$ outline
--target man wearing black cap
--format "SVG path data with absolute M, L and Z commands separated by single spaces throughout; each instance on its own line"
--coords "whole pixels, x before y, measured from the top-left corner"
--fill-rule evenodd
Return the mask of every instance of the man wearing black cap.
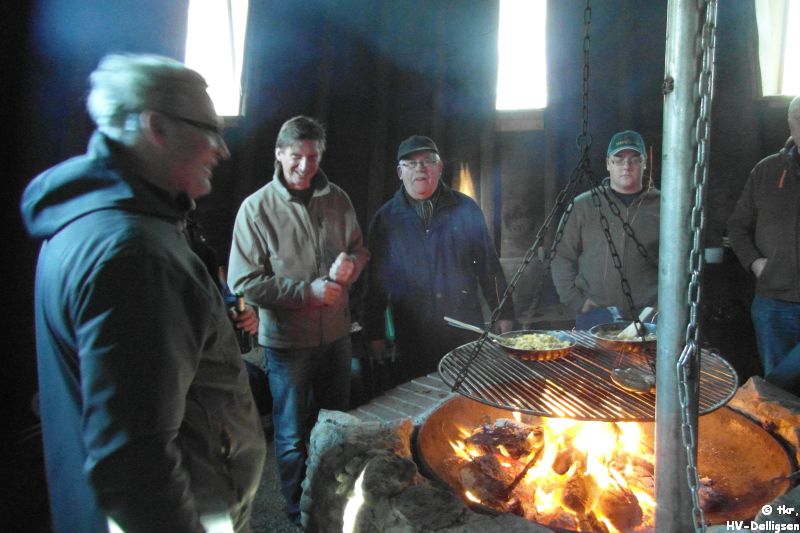
M 396 379 L 405 380 L 435 371 L 441 357 L 457 346 L 476 339 L 474 335 L 447 326 L 442 317 L 448 316 L 480 326 L 484 323 L 479 290 L 489 307 L 496 308 L 506 287 L 506 282 L 480 208 L 472 199 L 452 189 L 440 180 L 443 167 L 436 144 L 428 137 L 414 134 L 399 145 L 397 173 L 403 185 L 375 215 L 370 225 L 368 246 L 372 255 L 369 273 L 369 289 L 365 322 L 373 351 L 378 354 L 385 348 L 384 311 L 388 303 L 394 319 L 397 347 L 400 353 L 403 373 Z M 513 309 L 509 300 L 495 326 L 499 332 L 509 331 L 513 324 Z
M 595 325 L 620 320 L 629 320 L 646 306 L 656 307 L 658 286 L 658 251 L 660 192 L 654 188 L 643 189 L 642 180 L 647 161 L 644 141 L 639 133 L 627 130 L 615 134 L 609 144 L 606 163 L 609 175 L 595 191 L 599 196 L 601 205 L 598 212 L 592 198 L 592 191 L 584 192 L 575 199 L 573 208 L 566 221 L 562 237 L 551 265 L 554 284 L 562 303 L 576 313 L 576 329 L 586 330 Z M 621 272 L 616 268 L 610 245 L 601 221 L 601 216 L 607 220 L 611 237 L 622 268 Z M 622 278 L 627 280 L 635 309 L 631 310 L 622 287 Z M 642 245 L 641 249 L 625 230 L 623 220 L 631 228 L 637 241 Z M 613 202 L 621 216 L 616 216 L 610 207 Z

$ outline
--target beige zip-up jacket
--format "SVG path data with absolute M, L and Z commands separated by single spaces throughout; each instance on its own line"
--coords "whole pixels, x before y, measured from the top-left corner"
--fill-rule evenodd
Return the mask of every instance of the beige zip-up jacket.
M 260 321 L 258 338 L 261 345 L 276 348 L 309 348 L 330 343 L 350 333 L 349 291 L 342 291 L 341 296 L 332 305 L 320 306 L 310 304 L 310 283 L 325 276 L 341 251 L 350 254 L 356 265 L 356 280 L 370 256 L 363 244 L 363 236 L 348 195 L 340 188 L 329 181 L 321 169 L 312 180 L 313 194 L 307 206 L 290 195 L 282 180 L 282 170 L 277 166 L 272 180 L 243 201 L 236 218 L 228 268 L 228 281 L 232 290 L 243 292 L 246 300 L 258 307 Z

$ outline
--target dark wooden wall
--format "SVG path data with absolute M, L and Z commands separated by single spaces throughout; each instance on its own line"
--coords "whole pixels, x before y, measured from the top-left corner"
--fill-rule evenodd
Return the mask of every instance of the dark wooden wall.
M 282 121 L 296 114 L 316 115 L 327 124 L 330 140 L 322 167 L 350 194 L 364 228 L 372 214 L 397 188 L 394 156 L 398 142 L 412 133 L 430 134 L 441 147 L 448 182 L 461 163 L 469 164 L 494 236 L 508 266 L 523 254 L 576 161 L 575 138 L 581 127 L 581 68 L 585 1 L 575 0 L 550 1 L 548 39 L 550 104 L 544 115 L 544 130 L 495 133 L 493 112 L 497 13 L 497 0 L 394 1 L 390 0 L 311 0 L 304 2 L 253 0 L 251 6 L 246 69 L 247 115 L 225 133 L 234 156 L 218 170 L 213 194 L 199 202 L 199 217 L 224 261 L 227 255 L 233 218 L 242 199 L 263 184 L 271 174 L 275 135 Z M 158 0 L 42 0 L 3 3 L 8 30 L 3 33 L 5 64 L 3 87 L 8 157 L 6 221 L 14 258 L 3 263 L 12 311 L 4 387 L 12 401 L 12 427 L 21 429 L 34 422 L 27 404 L 35 389 L 32 293 L 36 245 L 27 239 L 18 215 L 19 194 L 33 175 L 57 162 L 83 151 L 92 127 L 83 109 L 88 75 L 101 56 L 111 51 L 152 52 L 182 58 L 186 0 L 165 3 Z M 661 81 L 663 77 L 667 1 L 606 0 L 593 3 L 590 49 L 590 132 L 593 136 L 592 167 L 603 176 L 605 147 L 612 132 L 636 128 L 654 148 L 654 179 L 659 183 L 662 112 Z M 713 108 L 708 229 L 709 246 L 720 246 L 726 219 L 753 164 L 780 147 L 788 134 L 784 112 L 789 99 L 759 99 L 755 59 L 755 21 L 751 2 L 720 2 L 716 83 Z M 716 343 L 741 352 L 753 352 L 746 318 L 750 278 L 729 255 L 725 264 L 708 274 L 707 306 L 718 332 L 737 324 L 737 336 L 717 334 Z

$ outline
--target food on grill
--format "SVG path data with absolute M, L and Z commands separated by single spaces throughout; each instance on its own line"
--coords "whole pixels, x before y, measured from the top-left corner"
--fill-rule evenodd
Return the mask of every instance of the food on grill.
M 619 340 L 624 341 L 641 341 L 641 336 L 637 334 L 630 336 L 621 336 L 622 331 L 626 328 L 623 324 L 618 327 L 609 327 L 598 331 L 597 336 L 604 339 L 615 341 Z M 655 341 L 657 337 L 655 332 L 648 330 L 644 338 L 645 341 Z
M 568 341 L 562 340 L 552 335 L 541 333 L 527 333 L 509 337 L 504 337 L 502 340 L 503 345 L 513 348 L 523 350 L 551 350 L 567 348 L 572 344 Z

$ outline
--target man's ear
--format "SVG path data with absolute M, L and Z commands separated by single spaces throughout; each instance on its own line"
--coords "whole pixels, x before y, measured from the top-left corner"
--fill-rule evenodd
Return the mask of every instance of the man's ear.
M 162 114 L 149 110 L 145 110 L 139 114 L 140 128 L 143 136 L 151 143 L 159 148 L 163 148 L 167 145 L 169 137 L 167 119 Z
M 401 166 L 398 164 L 397 168 L 396 166 L 397 174 L 399 179 L 402 180 L 402 174 L 403 170 Z

